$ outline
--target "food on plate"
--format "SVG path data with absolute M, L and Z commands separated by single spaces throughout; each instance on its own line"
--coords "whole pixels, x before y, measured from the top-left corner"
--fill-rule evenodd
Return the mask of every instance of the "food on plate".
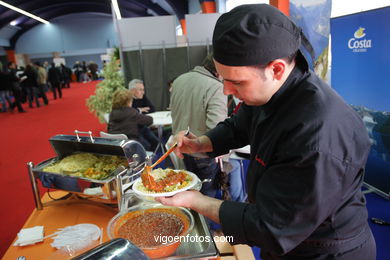
M 146 175 L 141 176 L 143 182 L 139 182 L 137 188 L 139 190 L 146 193 L 165 192 L 169 192 L 178 190 L 183 188 L 189 185 L 192 181 L 192 177 L 184 171 L 175 171 L 171 169 L 163 169 L 159 168 L 152 171 L 150 178 Z
M 127 161 L 124 157 L 109 155 L 101 155 L 89 153 L 77 153 L 65 157 L 58 161 L 45 167 L 43 170 L 45 172 L 55 173 L 73 176 L 99 180 L 107 178 L 115 169 L 122 165 L 126 167 L 128 165 Z

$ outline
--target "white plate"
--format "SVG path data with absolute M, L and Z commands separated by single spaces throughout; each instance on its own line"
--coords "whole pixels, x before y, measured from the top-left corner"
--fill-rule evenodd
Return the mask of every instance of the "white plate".
M 176 172 L 183 171 L 187 174 L 192 177 L 192 181 L 187 186 L 177 190 L 169 192 L 162 192 L 156 193 L 150 192 L 145 192 L 139 189 L 140 185 L 142 185 L 143 186 L 141 177 L 140 179 L 139 177 L 134 183 L 132 187 L 132 190 L 137 194 L 142 196 L 155 197 L 167 197 L 172 196 L 180 192 L 191 189 L 197 184 L 201 182 L 200 181 L 198 177 L 193 173 L 185 170 L 173 170 Z

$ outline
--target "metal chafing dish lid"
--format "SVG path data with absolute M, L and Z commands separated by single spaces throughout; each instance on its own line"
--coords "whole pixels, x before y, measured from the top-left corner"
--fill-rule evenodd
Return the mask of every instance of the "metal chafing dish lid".
M 110 155 L 125 156 L 129 163 L 137 162 L 137 165 L 144 163 L 146 160 L 146 152 L 143 146 L 138 142 L 134 140 L 119 140 L 115 139 L 99 138 L 90 136 L 88 137 L 75 135 L 64 135 L 60 134 L 50 138 L 49 141 L 59 158 L 62 158 L 68 155 L 72 154 L 76 152 L 82 152 L 103 154 Z

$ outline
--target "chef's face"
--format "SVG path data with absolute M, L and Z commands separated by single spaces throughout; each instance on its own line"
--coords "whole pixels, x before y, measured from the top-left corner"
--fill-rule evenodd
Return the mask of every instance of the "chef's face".
M 266 104 L 271 98 L 278 88 L 277 85 L 278 85 L 273 76 L 271 65 L 268 65 L 261 68 L 260 67 L 244 66 L 228 66 L 221 64 L 214 60 L 217 71 L 223 79 L 224 85 L 224 95 L 233 95 L 243 101 L 248 105 L 258 106 Z
M 137 99 L 142 99 L 144 95 L 144 85 L 142 83 L 138 83 L 134 89 L 134 97 Z

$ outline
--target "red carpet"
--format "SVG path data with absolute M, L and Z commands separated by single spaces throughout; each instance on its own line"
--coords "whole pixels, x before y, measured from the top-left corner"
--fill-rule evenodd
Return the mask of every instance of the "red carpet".
M 85 84 L 79 83 L 72 83 L 70 89 L 63 89 L 63 95 L 62 99 L 54 100 L 51 92 L 47 93 L 49 100 L 49 105 L 31 109 L 25 104 L 23 105 L 27 113 L 0 113 L 1 130 L 0 131 L 0 166 L 1 182 L 0 243 L 0 256 L 3 256 L 18 232 L 20 230 L 35 206 L 33 198 L 31 186 L 28 175 L 26 163 L 30 161 L 36 164 L 55 155 L 55 154 L 48 141 L 49 138 L 57 134 L 65 134 L 74 135 L 73 131 L 76 129 L 82 131 L 92 131 L 94 136 L 98 136 L 100 131 L 105 131 L 107 125 L 99 123 L 98 119 L 92 114 L 88 110 L 86 106 L 86 99 L 94 92 L 97 81 Z

